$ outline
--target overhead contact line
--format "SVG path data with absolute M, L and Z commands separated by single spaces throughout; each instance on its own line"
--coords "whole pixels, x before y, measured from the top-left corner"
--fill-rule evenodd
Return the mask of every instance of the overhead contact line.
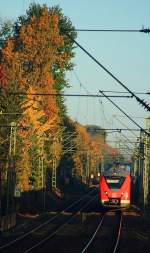
M 142 131 L 147 135 L 150 136 L 150 133 L 149 133 L 144 129 L 136 122 L 125 112 L 113 101 L 107 96 L 105 95 L 103 91 L 99 90 L 99 92 L 103 94 L 114 106 L 118 109 L 129 119 L 131 120 L 129 121 L 131 121 Z
M 106 72 L 117 82 L 133 96 L 131 97 L 134 97 L 140 105 L 141 105 L 146 109 L 149 111 L 150 111 L 150 107 L 148 103 L 142 99 L 140 98 L 136 95 L 125 85 L 113 74 L 103 65 L 90 53 L 82 46 L 74 39 L 67 33 L 66 34 L 79 48 L 83 51 L 95 62 Z
M 34 93 L 18 92 L 10 92 L 7 94 L 12 95 L 22 95 L 20 96 L 24 95 L 39 96 L 59 96 L 74 97 L 99 97 L 97 98 L 101 97 L 104 97 L 104 95 L 92 94 L 72 94 L 56 93 Z M 108 97 L 121 98 L 132 98 L 132 96 L 131 95 L 127 96 L 129 95 L 108 95 Z
M 109 90 L 111 91 L 107 90 L 103 90 L 103 92 L 108 93 L 115 93 L 124 94 L 128 94 L 129 92 L 115 91 Z M 134 94 L 148 95 L 150 95 L 150 92 L 134 92 Z
M 141 129 L 133 128 L 132 129 L 128 128 L 102 128 L 100 129 L 94 129 L 94 131 L 92 132 L 102 131 L 100 130 L 105 131 L 103 130 L 108 131 L 106 130 L 111 131 L 109 130 L 114 131 L 112 130 L 117 131 L 121 131 L 119 132 L 124 131 L 140 131 Z M 142 129 L 144 130 L 145 130 L 145 131 L 149 129 Z
M 30 127 L 26 127 L 21 125 L 17 125 L 13 126 L 14 125 L 10 126 L 12 125 L 0 125 L 0 128 L 12 128 L 10 127 L 14 128 L 18 128 L 24 130 L 26 130 Z
M 78 28 L 73 30 L 71 29 L 66 29 L 63 31 L 68 32 L 72 31 L 83 32 L 127 32 L 131 33 L 138 32 L 146 33 L 150 33 L 150 28 L 134 29 L 78 29 Z

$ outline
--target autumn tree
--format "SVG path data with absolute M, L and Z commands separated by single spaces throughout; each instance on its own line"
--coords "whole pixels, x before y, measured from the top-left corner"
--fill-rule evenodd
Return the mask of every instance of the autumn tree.
M 63 120 L 62 130 L 62 148 L 61 159 L 58 168 L 58 173 L 59 187 L 64 187 L 65 183 L 69 184 L 71 177 L 72 179 L 72 172 L 74 164 L 73 158 L 73 154 L 74 154 L 76 150 L 75 141 L 76 133 L 75 128 L 75 124 L 73 120 L 66 116 L 65 116 Z
M 75 28 L 69 18 L 62 13 L 62 9 L 57 5 L 49 9 L 49 12 L 53 14 L 58 15 L 59 19 L 58 25 L 61 36 L 63 36 L 64 41 L 64 45 L 59 49 L 61 54 L 63 52 L 64 52 L 69 56 L 67 62 L 66 60 L 62 68 L 60 69 L 58 64 L 55 65 L 53 69 L 53 75 L 55 82 L 55 86 L 58 93 L 63 93 L 65 88 L 68 88 L 70 85 L 67 80 L 65 76 L 66 76 L 66 71 L 69 71 L 73 69 L 74 65 L 70 59 L 72 59 L 74 56 L 74 48 L 75 48 L 73 40 L 70 39 L 67 34 L 73 39 L 75 39 L 77 36 L 77 32 L 76 34 Z M 57 102 L 60 109 L 61 107 L 61 115 L 64 115 L 66 112 L 66 107 L 64 97 L 60 96 L 58 97 L 57 98 Z
M 44 5 L 42 6 L 38 4 L 32 3 L 27 11 L 27 15 L 26 15 L 19 17 L 18 21 L 15 28 L 16 34 L 18 34 L 20 30 L 20 26 L 25 25 L 29 23 L 32 17 L 36 17 L 38 18 L 42 15 L 43 11 L 46 7 L 50 16 L 56 16 L 58 17 L 58 21 L 57 26 L 58 24 L 59 33 L 63 39 L 63 43 L 57 47 L 58 52 L 59 56 L 65 57 L 65 60 L 62 61 L 56 60 L 51 69 L 54 82 L 54 87 L 58 94 L 62 94 L 63 93 L 65 88 L 69 87 L 70 83 L 69 85 L 67 78 L 66 80 L 66 71 L 68 71 L 72 70 L 74 65 L 71 60 L 74 56 L 74 52 L 73 50 L 75 46 L 72 40 L 70 40 L 66 33 L 66 32 L 74 39 L 76 38 L 77 34 L 73 25 L 69 18 L 62 13 L 62 9 L 57 5 L 58 6 L 49 7 L 49 9 Z M 66 110 L 65 100 L 63 96 L 57 96 L 56 99 L 57 105 L 59 109 L 59 114 L 63 124 L 63 117 L 65 116 Z
M 107 135 L 105 130 L 103 130 L 100 126 L 92 125 L 86 125 L 87 132 L 89 133 L 91 137 L 94 141 L 98 147 L 101 153 L 103 164 L 105 164 L 107 168 L 107 164 L 111 163 L 111 164 L 115 161 L 117 156 L 118 156 L 118 152 L 117 149 L 108 144 L 106 139 Z
M 34 5 L 28 10 L 26 18 L 20 18 L 15 27 L 15 32 L 14 36 L 8 39 L 1 51 L 3 60 L 1 66 L 5 70 L 7 86 L 6 88 L 7 94 L 14 97 L 14 100 L 10 102 L 6 109 L 8 111 L 11 106 L 14 113 L 18 109 L 21 116 L 13 118 L 17 120 L 17 124 L 22 126 L 25 130 L 18 130 L 19 141 L 17 146 L 22 148 L 18 148 L 18 157 L 20 157 L 22 152 L 22 159 L 17 163 L 20 168 L 24 169 L 25 175 L 22 174 L 26 181 L 23 188 L 26 190 L 29 188 L 28 183 L 28 178 L 37 165 L 37 158 L 40 153 L 40 143 L 43 142 L 43 137 L 48 140 L 58 131 L 60 121 L 62 121 L 60 117 L 61 113 L 61 107 L 59 107 L 55 96 L 50 96 L 44 95 L 40 97 L 35 94 L 49 94 L 58 93 L 56 82 L 56 78 L 54 77 L 54 73 L 65 72 L 66 66 L 66 61 L 69 64 L 72 55 L 63 50 L 64 44 L 64 39 L 59 30 L 59 17 L 56 13 L 49 11 L 46 6 L 41 7 Z M 45 160 L 48 159 L 49 149 L 44 146 L 43 151 L 45 154 Z M 57 153 L 59 158 L 61 152 L 61 148 L 57 147 L 58 152 Z
M 100 149 L 96 142 L 93 140 L 92 139 L 90 135 L 87 131 L 86 127 L 76 122 L 75 125 L 75 130 L 77 134 L 75 139 L 74 140 L 76 147 L 76 151 L 73 156 L 74 165 L 73 172 L 75 175 L 80 176 L 84 179 L 90 176 L 90 174 L 94 174 L 96 177 L 97 168 L 97 164 L 101 162 L 100 161 L 102 158 L 102 154 Z
M 0 132 L 0 149 L 1 159 L 6 159 L 7 157 L 6 149 L 8 151 L 9 143 L 10 128 L 9 124 L 12 120 L 13 117 L 10 113 L 10 121 L 7 114 L 9 109 L 8 108 L 10 105 L 10 100 L 12 100 L 12 103 L 14 98 L 12 98 L 8 97 L 7 88 L 8 90 L 7 79 L 7 75 L 2 52 L 2 48 L 3 48 L 7 40 L 11 35 L 13 30 L 13 23 L 9 20 L 4 20 L 0 19 L 0 123 L 1 127 Z M 8 128 L 7 126 L 8 124 Z

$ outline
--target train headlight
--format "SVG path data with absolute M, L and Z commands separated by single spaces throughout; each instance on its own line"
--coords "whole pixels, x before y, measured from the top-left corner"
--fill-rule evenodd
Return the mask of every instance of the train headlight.
M 122 191 L 121 195 L 123 196 L 124 194 Z
M 108 195 L 108 193 L 109 192 L 105 191 L 105 194 Z

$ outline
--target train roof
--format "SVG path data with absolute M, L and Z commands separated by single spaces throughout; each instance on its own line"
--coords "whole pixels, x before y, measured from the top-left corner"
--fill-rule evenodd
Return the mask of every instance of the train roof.
M 103 176 L 116 177 L 125 177 L 131 174 L 129 172 L 121 171 L 117 171 L 115 172 L 106 172 L 102 173 Z
M 129 171 L 128 167 L 121 166 L 117 167 L 119 166 L 114 166 L 112 167 L 107 170 L 103 171 L 102 175 L 103 174 L 105 176 L 124 176 L 124 177 L 128 175 L 130 175 L 130 169 Z

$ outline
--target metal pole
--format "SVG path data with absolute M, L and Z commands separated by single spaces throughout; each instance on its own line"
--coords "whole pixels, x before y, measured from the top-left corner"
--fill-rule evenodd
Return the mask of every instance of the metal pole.
M 42 204 L 44 211 L 45 209 L 45 180 L 44 165 L 44 156 L 43 158 L 44 154 L 44 132 L 42 136 L 40 136 L 40 142 L 39 157 L 39 169 L 38 174 L 39 172 L 38 188 L 41 189 L 42 193 Z
M 52 189 L 56 189 L 57 187 L 57 181 L 56 183 L 57 179 L 56 170 L 57 165 L 56 162 L 57 164 L 56 157 L 56 139 L 54 136 L 53 141 L 53 146 L 52 157 L 53 155 L 52 160 Z
M 45 178 L 44 165 L 44 160 L 43 155 L 41 161 L 42 175 L 42 182 L 43 196 L 43 208 L 45 211 Z
M 89 181 L 90 169 L 90 163 L 89 150 L 87 152 L 87 158 L 86 171 L 87 184 L 89 185 Z
M 145 135 L 144 150 L 144 171 L 143 176 L 144 192 L 144 209 L 146 209 L 148 205 L 149 191 L 149 181 L 150 171 L 149 173 L 150 167 L 150 139 L 149 135 Z M 150 117 L 147 117 L 146 120 L 146 127 L 150 132 Z
M 2 225 L 2 164 L 0 161 L 0 237 L 1 239 Z M 1 241 L 0 243 L 1 245 Z
M 16 124 L 15 122 L 11 122 L 10 127 L 11 125 L 10 132 L 10 137 L 9 154 L 8 162 L 7 179 L 7 195 L 6 212 L 8 213 L 12 213 L 14 210 L 14 199 L 15 181 L 16 181 L 15 176 L 15 163 L 16 145 Z

